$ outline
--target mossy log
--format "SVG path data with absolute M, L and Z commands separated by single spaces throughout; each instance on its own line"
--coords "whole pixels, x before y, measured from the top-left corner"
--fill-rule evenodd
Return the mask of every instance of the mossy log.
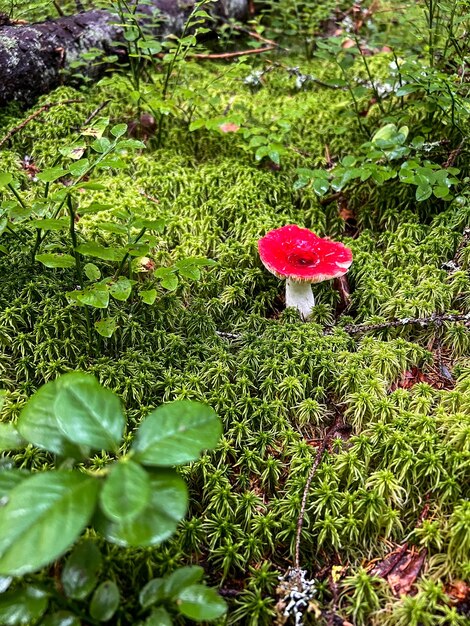
M 78 60 L 85 53 L 93 49 L 101 50 L 106 53 L 116 53 L 115 43 L 123 41 L 123 29 L 119 25 L 119 18 L 111 13 L 103 10 L 91 10 L 71 16 L 29 25 L 7 23 L 0 27 L 0 106 L 14 100 L 30 104 L 39 96 L 70 80 L 71 73 L 67 71 L 71 63 Z M 169 34 L 179 34 L 195 0 L 152 0 L 151 4 L 142 6 L 138 9 L 148 14 L 157 13 L 159 26 L 155 27 L 153 36 L 163 37 Z M 247 12 L 248 0 L 217 0 L 212 10 L 214 14 L 228 18 L 244 19 Z M 106 65 L 89 63 L 80 70 L 82 74 L 92 79 L 98 78 L 104 71 Z M 124 47 L 121 51 L 121 56 L 125 57 Z

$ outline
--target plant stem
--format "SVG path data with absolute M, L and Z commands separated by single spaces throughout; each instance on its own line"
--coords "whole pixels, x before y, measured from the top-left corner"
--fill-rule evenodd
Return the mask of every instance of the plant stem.
M 73 202 L 69 193 L 67 196 L 67 204 L 70 217 L 70 233 L 75 261 L 77 275 L 80 286 L 83 288 L 83 276 L 80 256 L 78 251 L 76 249 L 78 245 L 77 237 L 75 227 L 75 219 L 76 215 L 73 206 Z
M 127 251 L 121 262 L 114 276 L 116 280 L 121 274 L 130 255 L 131 254 Z M 138 243 L 138 242 L 142 237 L 145 233 L 147 229 L 146 227 L 143 227 L 140 232 L 138 236 L 136 237 L 132 243 L 132 245 Z

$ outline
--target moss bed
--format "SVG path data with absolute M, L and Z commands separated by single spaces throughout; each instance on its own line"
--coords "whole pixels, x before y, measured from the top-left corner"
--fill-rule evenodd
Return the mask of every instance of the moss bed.
M 88 345 L 84 310 L 68 303 L 65 293 L 74 287 L 74 271 L 32 267 L 21 246 L 10 240 L 10 254 L 0 256 L 0 384 L 7 392 L 1 420 L 15 420 L 27 399 L 39 386 L 64 372 L 80 369 L 94 373 L 102 384 L 118 392 L 129 414 L 128 437 L 149 409 L 174 399 L 196 399 L 210 404 L 223 420 L 224 434 L 216 450 L 181 470 L 191 490 L 190 512 L 174 537 L 159 547 L 139 550 L 119 549 L 96 538 L 106 557 L 106 577 L 116 579 L 125 599 L 115 623 L 134 624 L 138 591 L 149 578 L 166 574 L 181 564 L 196 563 L 204 566 L 208 582 L 219 587 L 229 603 L 228 623 L 275 624 L 278 579 L 292 564 L 298 517 L 306 479 L 325 434 L 340 412 L 347 426 L 327 449 L 311 483 L 300 547 L 300 564 L 316 582 L 316 609 L 305 616 L 305 623 L 449 626 L 468 624 L 468 602 L 455 596 L 455 585 L 469 577 L 470 335 L 464 323 L 412 324 L 359 333 L 348 332 L 347 325 L 470 311 L 470 256 L 463 250 L 458 271 L 450 271 L 443 264 L 453 259 L 470 218 L 470 203 L 464 191 L 451 201 L 432 199 L 417 204 L 413 190 L 397 181 L 385 186 L 364 183 L 346 194 L 349 221 L 336 201 L 325 204 L 310 187 L 295 189 L 296 167 L 326 167 L 325 148 L 335 161 L 355 151 L 365 140 L 351 108 L 349 92 L 316 85 L 297 91 L 294 77 L 280 65 L 295 67 L 324 81 L 335 71 L 325 63 L 286 53 L 271 53 L 274 71 L 258 57 L 240 65 L 186 62 L 183 80 L 207 94 L 198 105 L 198 117 L 211 116 L 214 105 L 219 115 L 228 110 L 244 117 L 241 126 L 279 127 L 279 119 L 287 124 L 280 164 L 255 160 L 240 132 L 223 133 L 202 128 L 192 131 L 178 117 L 166 123 L 163 147 L 157 148 L 153 137 L 144 137 L 149 148 L 124 157 L 126 167 L 99 174 L 106 191 L 85 192 L 91 199 L 112 204 L 113 210 L 130 207 L 136 215 L 164 218 L 166 225 L 151 253 L 158 266 L 194 255 L 217 261 L 199 280 L 182 279 L 174 292 L 155 284 L 159 295 L 151 307 L 134 300 L 110 305 L 119 327 L 111 338 L 97 337 Z M 268 231 L 291 222 L 342 241 L 353 250 L 354 262 L 348 274 L 352 297 L 349 309 L 342 313 L 339 295 L 330 281 L 314 287 L 318 305 L 310 322 L 302 323 L 294 312 L 284 309 L 282 283 L 261 267 L 256 241 Z M 77 99 L 81 102 L 50 108 L 14 136 L 0 155 L 0 171 L 15 171 L 27 196 L 34 186 L 20 162 L 29 154 L 39 168 L 49 166 L 91 112 L 107 99 L 106 115 L 115 123 L 138 119 L 123 76 L 117 74 L 86 90 L 61 87 L 37 104 Z M 396 596 L 386 579 L 372 573 L 371 566 L 407 542 L 409 552 L 425 556 L 411 592 Z M 30 448 L 3 456 L 17 467 L 43 469 L 52 463 L 46 452 Z M 409 125 L 417 135 L 426 116 L 416 105 L 400 110 L 397 105 L 386 120 Z M 31 113 L 14 106 L 0 113 L 0 137 Z M 385 51 L 370 58 L 375 77 L 385 76 L 393 56 Z M 380 110 L 373 103 L 363 121 L 372 132 L 384 124 Z M 452 132 L 438 120 L 428 138 L 453 140 Z M 94 237 L 95 217 L 82 217 L 77 230 Z M 245 79 L 257 70 L 265 70 L 259 90 L 251 90 Z M 119 241 L 118 235 L 95 232 L 102 241 Z M 92 459 L 100 469 L 110 460 L 103 454 Z M 350 70 L 360 77 L 365 69 L 358 63 Z

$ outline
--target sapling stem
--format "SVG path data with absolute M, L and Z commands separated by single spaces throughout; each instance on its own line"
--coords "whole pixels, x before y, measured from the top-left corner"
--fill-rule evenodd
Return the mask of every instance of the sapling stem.
M 303 320 L 305 320 L 310 316 L 315 305 L 315 301 L 311 286 L 311 283 L 294 281 L 287 277 L 286 282 L 286 307 L 292 307 L 298 310 Z

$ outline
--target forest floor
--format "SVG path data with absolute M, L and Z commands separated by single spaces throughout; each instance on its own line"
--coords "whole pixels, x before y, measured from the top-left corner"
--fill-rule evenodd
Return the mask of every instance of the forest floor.
M 470 313 L 468 150 L 460 128 L 468 128 L 468 103 L 450 68 L 432 69 L 421 45 L 425 34 L 425 3 L 386 3 L 386 10 L 332 12 L 333 1 L 312 14 L 325 47 L 302 51 L 301 29 L 285 6 L 262 34 L 265 39 L 279 41 L 287 23 L 299 29 L 270 50 L 240 60 L 183 60 L 164 98 L 158 83 L 158 66 L 149 73 L 154 81 L 140 86 L 141 99 L 127 72 L 108 74 L 99 84 L 59 88 L 23 112 L 17 104 L 0 111 L 0 138 L 16 130 L 0 149 L 0 172 L 12 172 L 23 197 L 34 205 L 34 219 L 45 216 L 44 182 L 36 177 L 45 170 L 60 166 L 70 147 L 83 145 L 80 129 L 100 128 L 100 119 L 129 124 L 128 138 L 143 141 L 145 148 L 120 150 L 117 160 L 94 172 L 92 179 L 103 187 L 79 189 L 75 236 L 113 249 L 130 240 L 129 218 L 162 220 L 162 229 L 141 241 L 146 245 L 136 263 L 147 264 L 144 272 L 133 266 L 134 290 L 126 301 L 111 298 L 106 306 L 78 306 L 66 294 L 77 288 L 74 270 L 33 265 L 24 243 L 5 233 L 0 259 L 0 386 L 6 390 L 2 421 L 15 421 L 26 400 L 39 386 L 62 373 L 82 368 L 121 397 L 130 419 L 130 434 L 145 414 L 165 401 L 191 398 L 211 405 L 223 420 L 224 433 L 216 449 L 180 470 L 190 488 L 190 510 L 174 537 L 155 549 L 123 549 L 96 539 L 106 557 L 106 576 L 117 580 L 126 597 L 117 623 L 131 624 L 141 583 L 189 562 L 203 565 L 209 580 L 229 602 L 228 622 L 253 626 L 281 623 L 288 602 L 285 582 L 278 581 L 295 564 L 316 581 L 305 624 L 370 624 L 395 626 L 463 626 L 469 623 L 470 342 L 468 322 L 452 318 Z M 308 323 L 284 306 L 283 283 L 261 266 L 256 243 L 268 231 L 292 223 L 342 242 L 352 249 L 354 261 L 347 275 L 348 288 L 329 281 L 313 286 L 317 304 Z M 18 467 L 42 469 L 52 462 L 44 451 L 31 447 L 4 455 Z M 42 254 L 60 254 L 69 245 L 66 233 L 51 231 L 40 251 Z M 316 458 L 299 542 L 296 540 L 305 484 Z M 245 34 L 231 42 L 231 49 L 271 45 Z M 87 259 L 104 277 L 116 265 L 96 254 Z M 209 259 L 215 263 L 185 268 L 184 259 Z M 66 176 L 50 182 L 51 194 L 68 185 Z M 16 199 L 4 188 L 2 211 Z M 94 458 L 91 467 L 103 467 L 105 453 Z M 55 103 L 21 126 L 42 105 Z M 106 121 L 101 124 L 102 137 L 111 137 Z M 455 87 L 455 97 L 449 99 L 446 84 Z

